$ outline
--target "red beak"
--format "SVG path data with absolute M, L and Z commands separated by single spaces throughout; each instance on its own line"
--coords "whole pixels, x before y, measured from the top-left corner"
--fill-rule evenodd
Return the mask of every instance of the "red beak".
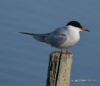
M 89 32 L 91 31 L 86 28 L 81 28 L 82 31 L 85 31 Z

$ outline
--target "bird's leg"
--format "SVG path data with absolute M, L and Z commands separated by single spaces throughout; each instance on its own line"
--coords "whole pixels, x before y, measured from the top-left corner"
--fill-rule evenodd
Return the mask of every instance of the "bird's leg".
M 61 54 L 72 54 L 72 52 L 68 50 L 61 49 Z
M 66 50 L 66 54 L 72 54 L 72 52 L 68 50 Z
M 61 50 L 61 54 L 65 54 L 66 53 L 62 48 Z
M 61 53 L 63 53 L 63 49 L 61 47 Z
M 61 49 L 61 54 L 72 54 L 72 52 L 68 50 Z
M 61 49 L 61 54 L 66 54 L 66 51 L 63 49 Z

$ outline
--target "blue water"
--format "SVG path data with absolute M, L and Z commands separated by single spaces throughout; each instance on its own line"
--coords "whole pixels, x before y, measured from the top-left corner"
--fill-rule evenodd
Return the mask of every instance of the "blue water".
M 57 27 L 65 25 L 68 21 L 72 20 L 76 20 L 80 21 L 83 25 L 83 26 L 88 28 L 92 32 L 81 33 L 81 40 L 79 44 L 73 48 L 72 49 L 74 55 L 73 58 L 73 62 L 71 79 L 73 80 L 78 79 L 89 79 L 96 80 L 96 82 L 94 83 L 83 83 L 77 84 L 71 83 L 71 86 L 99 86 L 100 82 L 100 1 L 98 0 L 68 0 L 0 0 L 0 52 L 0 86 L 45 86 L 47 74 L 47 69 L 48 65 L 49 55 L 51 51 L 58 50 L 43 43 L 40 43 L 34 40 L 30 37 L 28 36 L 24 36 L 18 33 L 22 31 L 33 32 L 43 33 L 52 31 L 53 30 Z

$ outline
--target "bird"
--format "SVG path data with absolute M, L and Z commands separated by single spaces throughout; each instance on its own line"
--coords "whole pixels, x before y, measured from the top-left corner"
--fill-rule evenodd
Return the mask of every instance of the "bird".
M 80 40 L 80 32 L 85 32 L 85 31 L 89 32 L 89 30 L 88 29 L 83 27 L 80 23 L 79 21 L 69 21 L 65 26 L 59 27 L 54 30 L 54 31 L 47 33 L 41 33 L 43 34 L 36 33 L 22 32 L 19 33 L 23 34 L 30 35 L 35 39 L 40 42 L 43 42 L 57 48 L 61 49 L 61 52 L 63 52 L 63 50 L 66 50 L 65 54 L 66 53 L 71 53 L 67 50 L 69 49 L 76 45 Z

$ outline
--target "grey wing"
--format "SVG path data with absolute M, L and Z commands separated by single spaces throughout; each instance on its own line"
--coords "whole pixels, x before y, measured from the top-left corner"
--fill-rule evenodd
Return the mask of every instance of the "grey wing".
M 58 28 L 54 31 L 50 33 L 42 34 L 30 33 L 24 32 L 20 32 L 20 33 L 33 36 L 35 39 L 41 42 L 47 43 L 53 46 L 58 47 L 67 40 L 67 37 L 65 33 L 66 33 L 66 27 L 60 27 L 62 28 Z
M 49 34 L 46 38 L 46 43 L 51 44 L 51 45 L 57 47 L 61 47 L 59 46 L 67 40 L 67 37 L 65 33 L 65 30 L 61 28 L 62 29 L 59 28 L 57 29 L 53 32 Z
M 41 42 L 46 42 L 46 40 L 44 40 L 48 37 L 49 33 L 43 34 L 32 33 L 24 32 L 20 32 L 18 33 L 29 35 L 36 39 L 37 40 Z

